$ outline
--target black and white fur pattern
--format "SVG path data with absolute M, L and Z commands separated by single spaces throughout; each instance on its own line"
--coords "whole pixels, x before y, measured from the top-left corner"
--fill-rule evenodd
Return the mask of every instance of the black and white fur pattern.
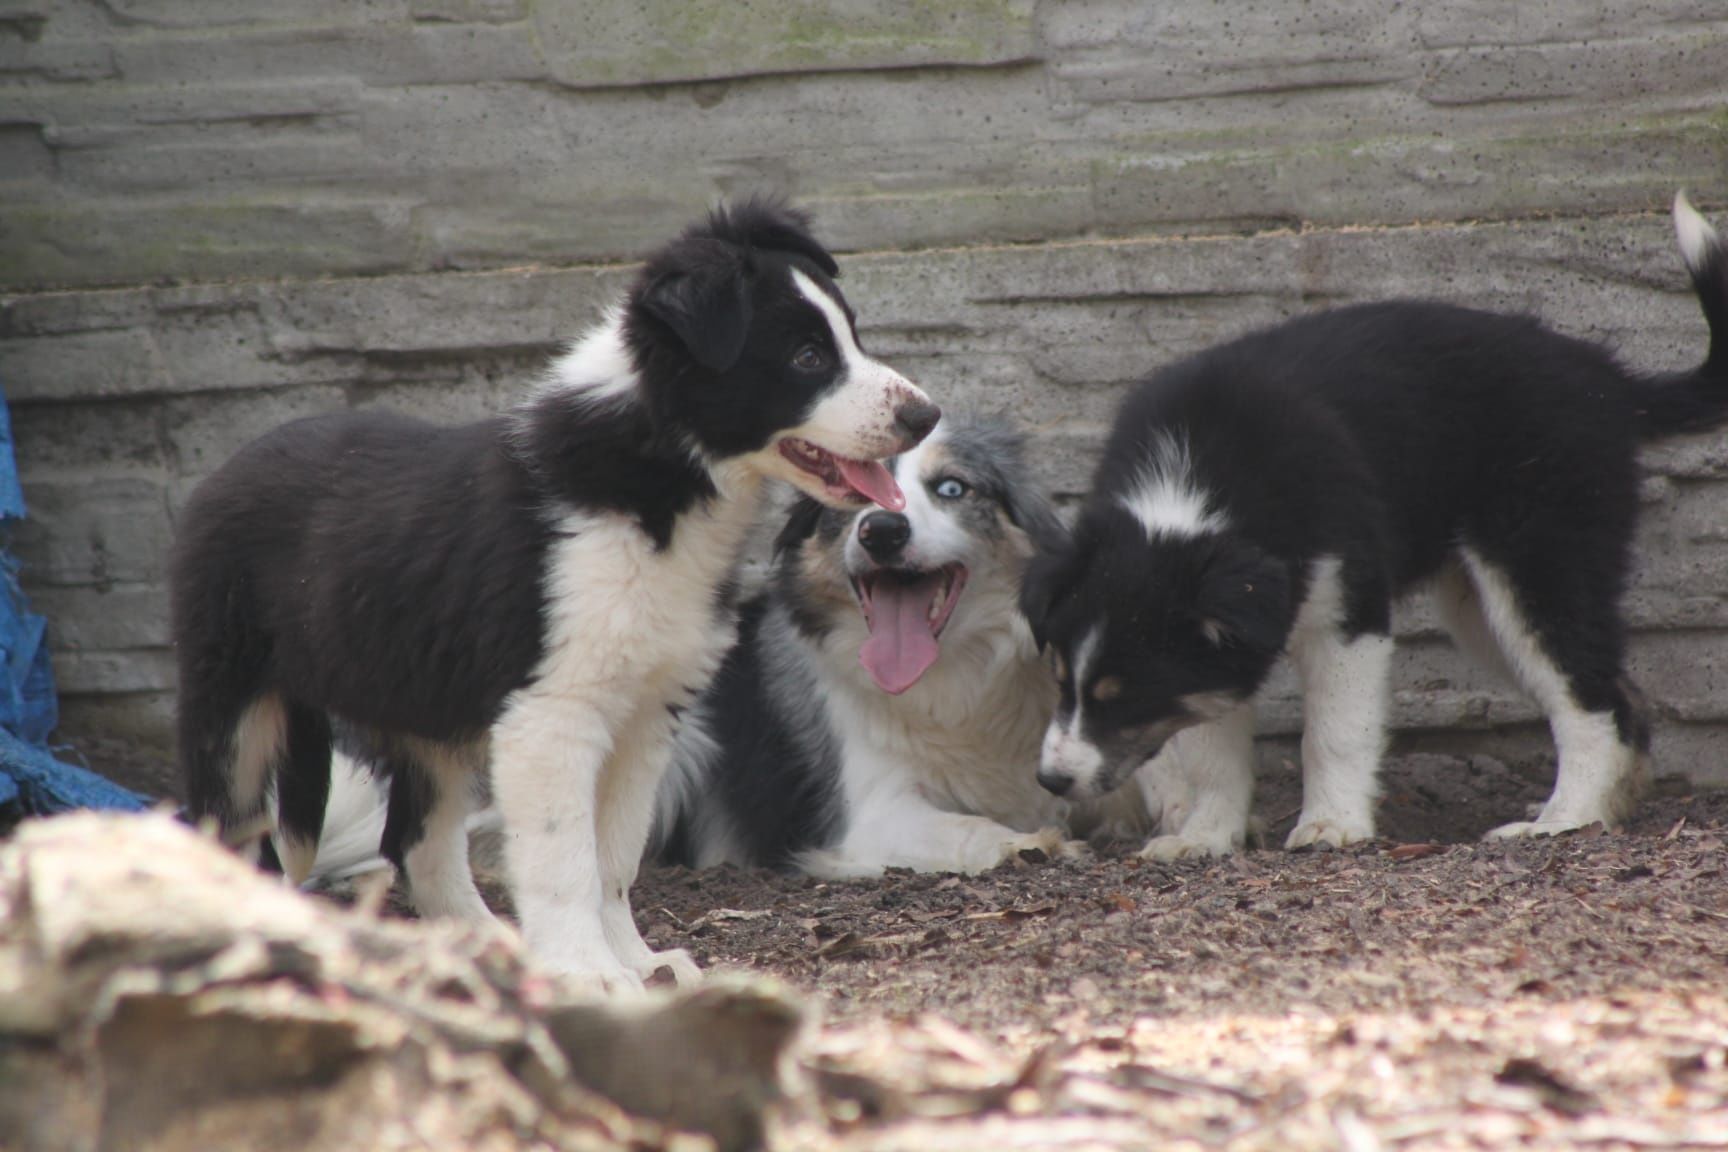
M 870 876 L 890 867 L 963 872 L 986 870 L 1030 847 L 1055 855 L 1073 854 L 1067 836 L 1092 830 L 1105 813 L 1073 812 L 1034 781 L 1040 744 L 1056 692 L 1016 604 L 1021 574 L 1038 541 L 1049 545 L 1062 531 L 1049 504 L 1027 475 L 1021 436 L 1004 421 L 950 414 L 922 444 L 891 464 L 906 496 L 904 514 L 839 512 L 802 500 L 781 534 L 768 588 L 744 607 L 739 641 L 680 734 L 658 813 L 660 860 L 701 868 L 726 863 L 800 870 L 828 878 Z M 871 634 L 862 610 L 870 581 L 925 578 L 941 573 L 929 610 L 942 619 L 939 656 L 910 687 L 891 695 L 860 662 Z M 1111 817 L 1129 821 L 1128 834 L 1144 831 L 1137 803 L 1112 805 Z
M 1121 408 L 1071 543 L 1042 555 L 1029 570 L 1022 605 L 1053 653 L 1062 698 L 1043 745 L 1041 780 L 1062 796 L 1109 792 L 1179 732 L 1184 736 L 1144 776 L 1167 833 L 1147 847 L 1155 857 L 1230 852 L 1243 841 L 1252 789 L 1252 697 L 1281 653 L 1292 656 L 1305 690 L 1304 806 L 1286 847 L 1340 846 L 1374 836 L 1377 769 L 1385 740 L 1393 598 L 1426 584 L 1459 646 L 1512 676 L 1544 709 L 1558 750 L 1557 785 L 1536 818 L 1495 829 L 1493 836 L 1545 834 L 1624 818 L 1642 778 L 1648 735 L 1638 698 L 1623 672 L 1624 633 L 1619 611 L 1637 510 L 1636 452 L 1640 442 L 1715 426 L 1728 417 L 1728 251 L 1682 196 L 1673 209 L 1680 246 L 1712 335 L 1707 360 L 1694 371 L 1646 378 L 1627 371 L 1603 348 L 1553 333 L 1532 320 L 1425 302 L 1368 305 L 1312 315 L 1234 341 L 1159 371 L 1133 391 Z
M 809 234 L 805 217 L 771 202 L 752 201 L 697 224 L 649 260 L 617 309 L 553 365 L 540 386 L 504 417 L 448 428 L 385 413 L 346 413 L 294 422 L 246 446 L 196 490 L 181 521 L 172 571 L 173 610 L 180 671 L 179 734 L 190 812 L 235 831 L 258 819 L 274 782 L 285 870 L 296 883 L 311 869 L 329 790 L 332 722 L 339 722 L 392 777 L 383 851 L 405 868 L 421 912 L 492 923 L 469 874 L 465 827 L 474 781 L 490 761 L 516 906 L 528 946 L 545 965 L 609 989 L 633 988 L 662 965 L 686 983 L 698 974 L 683 952 L 652 953 L 636 930 L 628 903 L 678 714 L 701 690 L 733 638 L 735 569 L 765 481 L 784 478 L 818 501 L 859 507 L 878 460 L 912 446 L 937 423 L 937 408 L 905 378 L 861 351 L 832 258 Z

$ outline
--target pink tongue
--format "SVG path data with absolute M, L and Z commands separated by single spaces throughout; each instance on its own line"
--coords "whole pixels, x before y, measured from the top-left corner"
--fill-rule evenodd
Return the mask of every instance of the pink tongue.
M 933 573 L 911 581 L 901 582 L 888 577 L 879 578 L 874 585 L 868 622 L 870 637 L 861 648 L 860 661 L 882 691 L 897 695 L 914 685 L 939 656 L 939 648 L 929 616 L 929 609 L 941 586 L 942 574 Z
M 905 498 L 894 478 L 881 463 L 874 461 L 855 461 L 836 456 L 836 460 L 843 478 L 853 489 L 889 511 L 899 511 L 905 508 Z

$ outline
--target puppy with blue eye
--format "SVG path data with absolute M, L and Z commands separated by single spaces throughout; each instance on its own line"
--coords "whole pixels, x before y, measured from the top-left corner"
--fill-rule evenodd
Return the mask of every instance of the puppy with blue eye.
M 1062 536 L 1054 511 L 1029 474 L 1020 433 L 1001 420 L 948 414 L 924 443 L 888 464 L 906 496 L 903 510 L 834 511 L 801 499 L 781 531 L 768 588 L 743 606 L 739 640 L 683 726 L 658 810 L 657 856 L 663 861 L 701 867 L 725 863 L 782 868 L 833 878 L 875 875 L 889 867 L 976 873 L 1033 848 L 1058 857 L 1079 851 L 1067 838 L 1103 830 L 1126 836 L 1143 835 L 1148 823 L 1135 796 L 1076 807 L 1039 787 L 1034 776 L 1056 691 L 1015 603 L 1025 564 L 1038 545 L 1051 546 Z
M 1605 348 L 1549 331 L 1534 320 L 1427 302 L 1390 302 L 1313 314 L 1246 336 L 1160 370 L 1134 389 L 1122 405 L 1071 538 L 1045 551 L 1029 568 L 1021 603 L 1035 632 L 1051 649 L 1061 697 L 1043 744 L 1039 779 L 1055 794 L 1077 799 L 1108 793 L 1151 758 L 1148 798 L 1166 833 L 1147 847 L 1157 857 L 1230 852 L 1243 844 L 1252 797 L 1253 697 L 1280 656 L 1291 656 L 1304 687 L 1303 809 L 1286 847 L 1342 846 L 1374 836 L 1377 767 L 1384 748 L 1393 600 L 1425 586 L 1459 647 L 1517 682 L 1546 713 L 1559 756 L 1555 790 L 1534 819 L 1500 826 L 1490 836 L 1543 835 L 1626 817 L 1643 776 L 1649 734 L 1624 668 L 1624 631 L 1619 611 L 1638 505 L 1637 447 L 1646 441 L 1715 427 L 1728 418 L 1728 247 L 1681 196 L 1673 209 L 1679 245 L 1709 327 L 1709 354 L 1696 370 L 1644 375 L 1621 366 Z

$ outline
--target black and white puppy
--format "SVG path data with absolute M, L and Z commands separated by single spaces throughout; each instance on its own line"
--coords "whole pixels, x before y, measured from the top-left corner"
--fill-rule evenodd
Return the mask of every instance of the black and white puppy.
M 312 865 L 329 788 L 332 720 L 341 721 L 393 775 L 384 851 L 405 868 L 422 912 L 491 921 L 470 877 L 464 827 L 472 779 L 491 761 L 513 891 L 527 943 L 544 964 L 610 988 L 633 987 L 663 964 L 685 982 L 697 974 L 686 954 L 651 952 L 635 929 L 627 896 L 646 842 L 677 712 L 695 699 L 734 636 L 734 570 L 766 480 L 782 478 L 825 505 L 900 507 L 900 492 L 878 460 L 913 446 L 938 422 L 939 410 L 906 379 L 862 352 L 832 257 L 810 234 L 804 216 L 770 202 L 755 201 L 713 214 L 651 257 L 611 316 L 554 364 L 539 388 L 504 417 L 448 428 L 386 413 L 346 413 L 294 422 L 248 445 L 199 487 L 183 514 L 172 568 L 173 614 L 180 670 L 179 735 L 190 813 L 233 829 L 258 817 L 274 779 L 286 870 L 297 883 Z
M 1637 508 L 1638 443 L 1716 425 L 1728 417 L 1728 251 L 1682 196 L 1673 211 L 1681 249 L 1712 334 L 1708 357 L 1697 370 L 1650 378 L 1630 372 L 1599 346 L 1553 333 L 1535 321 L 1433 303 L 1381 303 L 1312 315 L 1244 337 L 1163 369 L 1133 390 L 1120 410 L 1070 544 L 1041 555 L 1028 572 L 1022 603 L 1035 630 L 1053 649 L 1061 701 L 1044 743 L 1040 779 L 1060 796 L 1106 793 L 1187 728 L 1166 765 L 1173 804 L 1152 854 L 1223 853 L 1241 845 L 1252 791 L 1252 697 L 1281 653 L 1293 657 L 1305 692 L 1304 806 L 1286 847 L 1346 844 L 1373 836 L 1377 766 L 1384 747 L 1393 598 L 1424 584 L 1433 586 L 1441 615 L 1463 649 L 1510 673 L 1547 714 L 1559 756 L 1556 788 L 1536 819 L 1495 829 L 1494 836 L 1541 834 L 1622 819 L 1635 796 L 1649 735 L 1624 671 L 1620 608 Z
M 1039 746 L 1055 700 L 1055 688 L 1016 605 L 1020 578 L 1035 546 L 1061 538 L 1054 511 L 1028 474 L 1021 435 L 1003 421 L 950 414 L 920 446 L 890 464 L 906 496 L 904 511 L 841 512 L 802 499 L 780 534 L 768 588 L 744 607 L 740 639 L 680 734 L 658 814 L 660 860 L 699 867 L 728 863 L 795 869 L 827 877 L 868 876 L 890 867 L 969 872 L 988 869 L 1027 847 L 1066 855 L 1070 807 L 1036 785 Z M 1098 819 L 1082 812 L 1083 831 Z

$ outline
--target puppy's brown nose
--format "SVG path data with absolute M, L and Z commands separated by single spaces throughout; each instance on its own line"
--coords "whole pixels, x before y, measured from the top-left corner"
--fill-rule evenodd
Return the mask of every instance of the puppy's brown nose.
M 924 439 L 940 420 L 942 410 L 935 404 L 925 399 L 912 399 L 901 405 L 895 412 L 895 425 L 902 438 L 901 452 L 909 449 Z

